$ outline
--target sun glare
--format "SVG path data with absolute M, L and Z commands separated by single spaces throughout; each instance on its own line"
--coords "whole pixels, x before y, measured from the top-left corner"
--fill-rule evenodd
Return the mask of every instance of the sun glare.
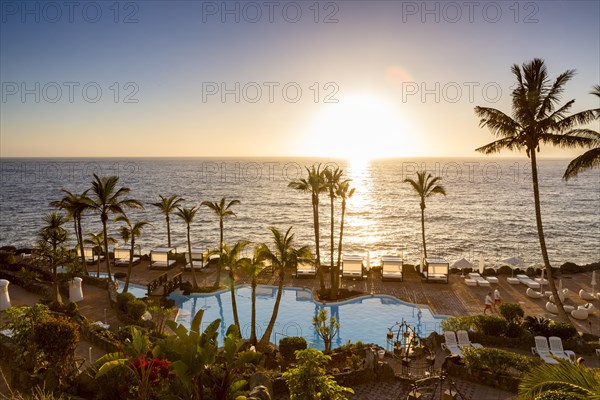
M 371 95 L 358 94 L 341 98 L 338 104 L 323 104 L 321 112 L 316 116 L 308 132 L 312 140 L 307 141 L 314 147 L 307 149 L 307 153 L 322 157 L 331 157 L 344 158 L 356 165 L 364 165 L 368 160 L 378 158 L 410 156 L 414 155 L 418 152 L 417 145 L 409 130 L 409 123 L 403 115 L 388 102 L 381 98 Z

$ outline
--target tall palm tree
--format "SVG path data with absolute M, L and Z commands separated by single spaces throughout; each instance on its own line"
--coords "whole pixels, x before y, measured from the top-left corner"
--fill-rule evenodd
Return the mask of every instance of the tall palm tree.
M 338 255 L 337 262 L 334 273 L 335 277 L 335 283 L 333 287 L 332 295 L 333 299 L 337 299 L 337 293 L 339 285 L 339 274 L 341 266 L 341 259 L 343 243 L 343 234 L 347 201 L 349 199 L 353 196 L 355 192 L 355 188 L 350 188 L 350 180 L 345 180 L 337 184 L 336 191 L 336 196 L 342 199 L 341 206 L 341 211 L 340 230 L 338 248 Z
M 332 291 L 335 284 L 334 267 L 334 225 L 335 221 L 334 214 L 334 203 L 336 196 L 336 188 L 339 184 L 343 174 L 343 169 L 327 167 L 323 172 L 325 180 L 325 186 L 328 192 L 330 200 L 330 250 L 331 254 L 330 271 L 330 286 Z
M 229 268 L 229 279 L 230 277 L 229 285 L 232 303 L 232 310 L 234 319 L 234 323 L 237 329 L 238 334 L 241 334 L 241 329 L 238 316 L 236 296 L 235 295 L 235 275 L 237 270 L 243 268 L 248 260 L 241 258 L 242 250 L 251 243 L 247 241 L 241 241 L 236 243 L 233 247 L 229 247 L 227 244 L 223 244 L 223 248 L 220 254 L 223 260 L 223 264 Z
M 40 230 L 38 234 L 38 245 L 41 256 L 47 260 L 51 266 L 53 277 L 53 299 L 57 304 L 62 304 L 62 300 L 59 289 L 57 269 L 59 263 L 66 260 L 68 253 L 64 245 L 68 238 L 68 232 L 62 226 L 67 222 L 67 218 L 62 214 L 51 212 L 42 218 L 45 224 Z
M 570 322 L 558 295 L 547 251 L 542 223 L 536 154 L 540 149 L 540 144 L 550 144 L 562 147 L 584 146 L 593 143 L 590 138 L 565 133 L 575 126 L 593 121 L 595 117 L 593 109 L 574 114 L 566 115 L 575 101 L 571 100 L 557 108 L 565 85 L 574 75 L 574 70 L 568 70 L 559 75 L 552 84 L 548 76 L 544 60 L 534 59 L 520 67 L 516 64 L 511 67 L 518 83 L 512 93 L 512 117 L 496 109 L 484 107 L 475 107 L 475 113 L 480 119 L 480 127 L 487 127 L 499 139 L 475 150 L 487 154 L 497 153 L 504 149 L 513 150 L 524 150 L 531 161 L 532 177 L 536 222 L 541 251 L 551 290 L 557 305 L 560 318 L 565 322 Z
M 130 246 L 130 255 L 127 275 L 125 285 L 123 289 L 123 293 L 127 293 L 131 275 L 133 264 L 133 260 L 135 245 L 135 239 L 140 237 L 142 233 L 144 227 L 150 223 L 147 221 L 139 221 L 132 223 L 126 214 L 120 214 L 115 220 L 115 222 L 124 222 L 127 226 L 121 226 L 120 233 L 122 239 L 125 243 L 129 242 Z
M 88 239 L 84 239 L 83 243 L 93 246 L 95 251 L 99 249 L 99 254 L 104 247 L 104 236 L 102 231 L 98 233 L 87 233 Z M 117 243 L 117 240 L 110 236 L 107 237 L 108 244 L 113 245 Z M 100 257 L 98 257 L 97 262 L 97 273 L 96 277 L 99 277 L 100 271 Z
M 427 258 L 426 242 L 425 235 L 425 214 L 424 214 L 426 206 L 425 200 L 433 195 L 438 194 L 446 195 L 445 189 L 442 185 L 438 185 L 438 183 L 441 179 L 441 177 L 434 177 L 425 171 L 417 172 L 417 180 L 406 178 L 403 182 L 411 185 L 414 191 L 420 198 L 421 220 L 422 234 L 423 250 L 424 258 Z
M 560 365 L 543 364 L 533 368 L 523 377 L 519 385 L 519 399 L 528 400 L 534 400 L 544 393 L 550 391 L 558 392 L 556 397 L 551 398 L 561 398 L 558 394 L 570 395 L 569 399 L 600 399 L 600 370 L 570 363 L 566 360 L 559 360 Z
M 568 166 L 564 174 L 563 179 L 568 180 L 574 177 L 580 173 L 590 169 L 596 168 L 600 166 L 600 133 L 589 129 L 577 129 L 570 132 L 573 134 L 580 135 L 591 138 L 594 141 L 593 146 L 595 146 L 583 154 L 572 160 Z M 590 93 L 600 98 L 600 85 L 596 85 Z M 596 119 L 600 119 L 600 109 L 596 109 Z
M 81 262 L 84 267 L 85 273 L 88 274 L 87 268 L 85 268 L 86 263 L 83 245 L 83 236 L 81 224 L 83 212 L 89 208 L 89 200 L 87 197 L 87 193 L 89 189 L 84 191 L 81 195 L 77 195 L 63 188 L 62 191 L 65 195 L 61 200 L 50 202 L 50 206 L 65 210 L 69 218 L 71 218 L 74 222 L 74 231 L 80 252 Z
M 176 210 L 179 205 L 184 199 L 183 199 L 177 195 L 173 195 L 166 197 L 159 195 L 161 202 L 150 203 L 154 206 L 159 208 L 161 213 L 163 213 L 165 216 L 167 227 L 168 247 L 171 247 L 170 219 L 170 214 Z
M 256 327 L 256 289 L 258 282 L 258 277 L 267 267 L 263 261 L 264 261 L 262 254 L 266 254 L 265 245 L 258 245 L 255 249 L 252 259 L 248 260 L 244 266 L 246 274 L 250 279 L 251 285 L 251 332 L 249 342 L 255 346 L 257 344 Z
M 114 176 L 100 178 L 95 173 L 92 184 L 90 202 L 90 207 L 97 210 L 100 214 L 103 230 L 105 256 L 109 282 L 112 282 L 112 277 L 108 249 L 108 234 L 107 223 L 109 213 L 119 214 L 123 214 L 126 208 L 143 208 L 142 204 L 138 199 L 124 198 L 131 190 L 126 187 L 116 188 L 120 177 Z
M 191 244 L 190 227 L 195 217 L 199 207 L 185 208 L 177 207 L 176 215 L 180 218 L 186 223 L 187 231 L 187 239 L 189 260 L 192 274 L 193 285 L 195 289 L 198 287 L 195 270 L 193 264 L 191 248 Z
M 294 238 L 294 234 L 291 234 L 292 226 L 283 234 L 275 227 L 270 228 L 273 235 L 273 250 L 265 245 L 261 246 L 261 252 L 260 259 L 269 260 L 274 270 L 277 270 L 279 278 L 278 289 L 272 315 L 265 331 L 258 345 L 262 347 L 268 344 L 276 321 L 281 300 L 286 269 L 296 267 L 299 261 L 307 260 L 311 260 L 311 254 L 308 246 L 304 246 L 300 248 L 295 248 Z
M 205 206 L 211 209 L 216 215 L 219 219 L 220 237 L 219 248 L 222 253 L 224 241 L 224 218 L 237 215 L 230 209 L 235 205 L 241 204 L 239 200 L 232 200 L 226 204 L 226 199 L 224 196 L 219 202 L 215 201 L 216 202 L 204 201 L 201 204 L 201 206 Z M 216 278 L 214 286 L 217 287 L 220 285 L 221 269 L 223 264 L 220 257 L 218 264 Z
M 325 290 L 325 284 L 323 272 L 321 268 L 320 247 L 319 206 L 319 195 L 326 190 L 323 171 L 320 170 L 322 164 L 315 164 L 310 169 L 306 167 L 308 175 L 307 179 L 302 178 L 292 181 L 288 185 L 288 187 L 302 192 L 306 192 L 311 194 L 313 216 L 313 223 L 315 239 L 316 261 L 316 268 L 320 283 L 321 292 Z

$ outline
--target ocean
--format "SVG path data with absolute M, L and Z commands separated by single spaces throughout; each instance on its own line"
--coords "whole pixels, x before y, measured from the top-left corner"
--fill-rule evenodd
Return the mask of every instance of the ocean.
M 348 202 L 344 235 L 344 253 L 369 255 L 373 266 L 383 254 L 402 254 L 408 264 L 417 262 L 420 254 L 421 236 L 419 200 L 404 179 L 423 169 L 441 177 L 448 196 L 434 196 L 426 202 L 426 231 L 428 255 L 444 257 L 451 263 L 463 257 L 476 263 L 483 254 L 487 266 L 500 266 L 505 258 L 519 256 L 530 266 L 542 264 L 535 221 L 530 163 L 526 158 L 389 159 L 349 163 L 345 161 L 301 158 L 214 159 L 207 158 L 89 159 L 0 159 L 0 246 L 30 247 L 46 213 L 52 210 L 48 203 L 63 196 L 61 188 L 79 193 L 90 187 L 93 172 L 101 176 L 116 175 L 120 177 L 120 184 L 131 189 L 130 196 L 145 202 L 145 209 L 127 212 L 133 221 L 144 219 L 150 222 L 138 242 L 146 254 L 151 248 L 167 245 L 166 225 L 163 215 L 149 203 L 159 201 L 158 195 L 178 194 L 184 198 L 186 207 L 198 205 L 204 200 L 215 201 L 223 197 L 242 201 L 234 210 L 237 216 L 225 220 L 225 243 L 248 240 L 254 243 L 271 242 L 270 226 L 285 230 L 292 225 L 298 245 L 314 245 L 310 195 L 286 187 L 291 180 L 306 176 L 305 166 L 316 162 L 343 168 L 357 191 Z M 569 160 L 540 160 L 539 171 L 542 211 L 546 240 L 552 265 L 557 266 L 568 261 L 583 264 L 600 261 L 600 175 L 597 170 L 586 173 L 567 183 L 560 179 Z M 192 227 L 192 247 L 213 248 L 218 246 L 219 235 L 218 220 L 208 208 L 202 207 Z M 323 193 L 320 202 L 321 246 L 322 262 L 329 262 L 330 212 L 328 195 Z M 172 241 L 182 252 L 186 244 L 185 224 L 174 215 L 171 219 Z M 84 232 L 99 232 L 101 228 L 99 215 L 89 212 L 83 219 Z M 335 242 L 337 247 L 340 203 L 335 202 Z M 110 223 L 110 234 L 118 239 L 117 222 Z M 72 232 L 72 223 L 66 227 Z

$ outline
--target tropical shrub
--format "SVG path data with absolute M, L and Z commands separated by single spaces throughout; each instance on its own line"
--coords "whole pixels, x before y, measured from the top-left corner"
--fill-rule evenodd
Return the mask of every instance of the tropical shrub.
M 340 386 L 332 377 L 326 374 L 325 366 L 331 359 L 331 357 L 324 355 L 321 351 L 311 348 L 297 351 L 296 356 L 297 361 L 296 366 L 283 374 L 289 389 L 290 395 L 290 400 L 312 400 L 317 399 L 340 400 L 347 400 L 345 393 L 355 393 L 352 389 Z
M 517 321 L 524 316 L 524 312 L 521 306 L 517 303 L 510 303 L 501 303 L 498 308 L 500 315 L 508 321 L 513 322 Z
M 331 353 L 331 344 L 334 338 L 339 332 L 340 325 L 333 314 L 327 321 L 327 312 L 325 309 L 321 309 L 317 315 L 313 319 L 313 324 L 315 327 L 319 336 L 320 336 L 324 343 L 325 347 L 325 353 Z
M 528 330 L 531 334 L 539 336 L 549 336 L 549 328 L 551 320 L 547 318 L 543 317 L 531 316 L 526 316 L 523 322 L 523 327 Z
M 441 326 L 444 331 L 452 331 L 467 330 L 471 330 L 474 324 L 475 316 L 460 316 L 458 317 L 451 317 L 446 319 L 441 322 Z
M 128 302 L 126 308 L 126 313 L 128 317 L 135 321 L 139 321 L 144 313 L 146 312 L 147 306 L 145 302 L 141 300 L 134 298 L 135 299 Z
M 307 343 L 305 338 L 296 336 L 291 336 L 282 338 L 279 343 L 279 350 L 283 358 L 289 361 L 295 360 L 295 352 L 298 350 L 303 350 L 307 348 Z
M 502 336 L 506 334 L 508 323 L 504 318 L 499 317 L 491 315 L 477 315 L 473 321 L 474 329 L 479 332 L 485 335 L 494 336 Z
M 36 372 L 42 366 L 43 360 L 42 354 L 38 353 L 33 345 L 33 339 L 35 332 L 34 327 L 50 315 L 48 307 L 42 304 L 37 304 L 33 306 L 12 307 L 4 311 L 8 318 L 8 322 L 2 327 L 13 331 L 12 341 L 17 345 L 19 355 L 15 361 L 20 364 L 29 372 Z
M 549 336 L 557 336 L 564 340 L 571 339 L 577 335 L 577 331 L 575 327 L 567 323 L 561 322 L 557 322 L 553 321 L 548 325 L 547 332 Z
M 542 393 L 535 398 L 535 400 L 578 400 L 581 398 L 577 396 L 569 393 L 556 390 L 550 390 Z
M 362 368 L 363 366 L 363 357 L 357 354 L 354 354 L 346 358 L 346 366 L 352 370 L 358 370 Z
M 533 358 L 502 350 L 493 348 L 480 348 L 467 347 L 462 348 L 463 356 L 462 360 L 467 368 L 482 370 L 487 371 L 493 374 L 504 375 L 509 375 L 520 376 L 535 366 L 540 364 L 541 360 L 537 358 Z
M 135 300 L 136 298 L 133 294 L 129 293 L 121 293 L 117 295 L 117 307 L 119 311 L 126 314 L 127 312 L 127 304 L 131 301 Z
M 518 338 L 522 336 L 526 332 L 522 325 L 516 322 L 508 322 L 506 329 L 505 336 L 509 338 Z

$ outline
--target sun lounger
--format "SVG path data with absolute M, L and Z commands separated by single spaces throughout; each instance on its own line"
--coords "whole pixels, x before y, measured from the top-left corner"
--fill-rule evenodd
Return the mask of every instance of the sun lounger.
M 558 291 L 558 296 L 561 302 L 565 302 L 564 301 L 569 292 L 569 288 L 565 288 L 560 291 Z M 549 300 L 554 303 L 555 302 L 554 299 L 553 295 L 550 295 Z
M 559 364 L 559 361 L 551 357 L 550 351 L 547 338 L 543 336 L 535 336 L 535 347 L 531 347 L 532 354 L 537 355 L 545 362 L 548 364 Z
M 579 294 L 580 298 L 586 301 L 591 301 L 595 300 L 593 293 L 588 292 L 582 289 L 579 292 Z
M 449 351 L 451 354 L 455 354 L 461 357 L 463 357 L 463 355 L 458 344 L 455 332 L 453 331 L 445 331 L 444 333 L 445 343 L 441 344 L 442 349 L 445 350 Z
M 381 257 L 382 275 L 382 280 L 403 280 L 403 260 L 397 256 L 386 255 Z
M 423 274 L 427 282 L 432 281 L 442 281 L 448 284 L 449 263 L 444 260 L 440 258 L 436 259 L 432 258 L 426 258 L 425 261 L 425 266 Z
M 595 306 L 591 303 L 587 303 L 584 305 L 578 306 L 578 309 L 583 309 L 588 311 L 588 314 L 590 314 L 596 311 L 596 310 Z
M 484 348 L 482 347 L 484 346 L 479 343 L 475 343 L 471 342 L 469 338 L 468 333 L 466 330 L 460 330 L 456 332 L 456 334 L 459 348 L 460 347 L 465 347 Z
M 130 252 L 130 246 L 125 246 L 121 247 L 114 248 L 114 266 L 129 266 Z M 135 246 L 133 260 L 133 265 L 137 264 L 141 261 L 141 257 L 139 253 L 140 249 L 138 246 Z M 135 250 L 138 250 L 137 255 Z
M 532 288 L 528 288 L 526 291 L 526 295 L 531 298 L 538 299 L 543 297 L 544 296 L 541 292 L 533 290 Z
M 490 282 L 488 282 L 485 278 L 481 277 L 476 280 L 478 285 L 479 286 L 486 287 L 490 287 Z
M 203 263 L 202 258 L 198 259 L 194 258 L 194 254 L 192 251 L 192 258 L 194 269 L 194 271 L 198 271 L 202 270 L 204 266 Z M 190 255 L 187 251 L 184 255 L 186 263 L 183 268 L 184 271 L 191 271 Z
M 508 283 L 513 285 L 517 284 L 520 284 L 520 280 L 518 278 L 514 277 L 507 277 L 506 279 Z
M 555 356 L 572 362 L 576 362 L 576 356 L 574 352 L 569 350 L 564 350 L 561 338 L 556 336 L 549 336 L 548 340 L 550 348 L 550 353 Z
M 345 278 L 359 279 L 363 279 L 364 275 L 363 274 L 363 270 L 362 257 L 355 255 L 346 255 L 343 257 L 342 270 L 342 277 Z
M 518 273 L 517 278 L 520 282 L 521 283 L 527 286 L 532 289 L 539 289 L 540 287 L 540 283 L 536 282 L 524 274 L 519 274 Z
M 316 275 L 316 268 L 313 262 L 300 262 L 297 264 L 296 271 L 296 275 L 295 273 L 296 278 L 303 277 L 309 277 L 314 278 Z
M 477 281 L 473 279 L 467 278 L 464 281 L 467 286 L 477 286 Z
M 571 311 L 571 316 L 576 319 L 580 320 L 584 320 L 588 318 L 589 314 L 587 309 L 575 309 Z
M 171 252 L 175 251 L 175 248 L 156 248 L 150 251 L 150 256 L 151 260 L 150 267 L 152 269 L 168 269 L 172 267 L 176 262 L 175 260 L 169 260 L 168 257 Z
M 547 311 L 553 314 L 558 314 L 558 309 L 555 303 L 549 301 L 546 303 L 546 307 Z M 568 313 L 572 312 L 575 308 L 572 306 L 563 304 L 563 309 Z

